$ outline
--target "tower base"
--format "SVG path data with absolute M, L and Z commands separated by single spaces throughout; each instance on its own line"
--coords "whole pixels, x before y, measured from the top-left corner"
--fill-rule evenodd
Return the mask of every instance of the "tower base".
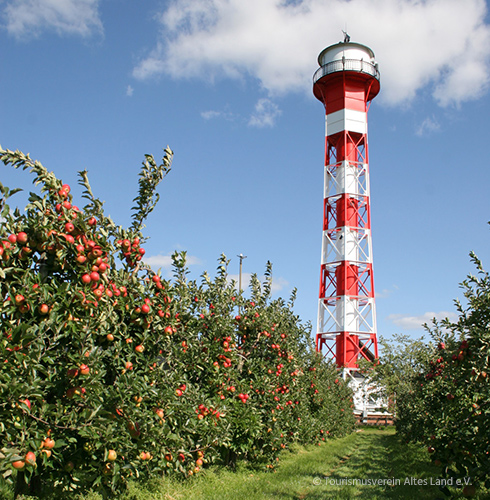
M 354 414 L 358 423 L 366 425 L 393 425 L 394 421 L 394 416 L 389 411 L 388 401 L 380 394 L 382 389 L 367 376 L 359 372 L 359 370 L 353 370 L 345 367 L 342 372 L 343 377 L 353 391 Z

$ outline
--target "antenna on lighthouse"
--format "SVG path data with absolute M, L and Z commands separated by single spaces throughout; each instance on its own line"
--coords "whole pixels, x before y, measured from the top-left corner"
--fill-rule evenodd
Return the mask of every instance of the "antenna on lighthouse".
M 326 113 L 326 136 L 324 176 L 324 203 L 320 283 L 316 340 L 316 350 L 333 359 L 345 378 L 358 378 L 359 360 L 363 358 L 372 362 L 378 358 L 378 352 L 372 255 L 367 120 L 368 103 L 378 94 L 380 88 L 378 67 L 372 50 L 364 45 L 350 41 L 349 35 L 343 29 L 344 41 L 326 48 L 320 53 L 318 60 L 320 67 L 315 73 L 313 79 L 313 93 L 324 105 Z

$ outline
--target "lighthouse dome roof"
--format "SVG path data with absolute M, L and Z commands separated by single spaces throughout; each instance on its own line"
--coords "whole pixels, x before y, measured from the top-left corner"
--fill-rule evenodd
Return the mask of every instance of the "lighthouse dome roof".
M 362 60 L 375 64 L 375 56 L 373 51 L 368 47 L 362 44 L 354 42 L 339 42 L 339 43 L 329 46 L 320 53 L 318 57 L 318 62 L 321 67 L 331 62 L 338 60 L 342 60 L 342 58 L 353 60 Z

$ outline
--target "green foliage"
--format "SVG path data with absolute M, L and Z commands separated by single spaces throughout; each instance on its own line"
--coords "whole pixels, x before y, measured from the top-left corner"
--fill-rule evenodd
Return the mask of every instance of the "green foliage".
M 435 322 L 429 329 L 433 340 L 427 347 L 428 360 L 421 365 L 419 374 L 412 378 L 411 389 L 402 400 L 398 399 L 398 414 L 397 429 L 408 439 L 424 443 L 427 447 L 435 464 L 440 465 L 444 478 L 457 478 L 470 477 L 474 484 L 490 486 L 490 459 L 488 445 L 490 438 L 488 423 L 490 416 L 490 387 L 489 380 L 490 344 L 490 278 L 475 255 L 470 254 L 480 276 L 470 276 L 461 284 L 468 305 L 465 309 L 457 301 L 457 306 L 460 316 L 455 324 L 447 320 L 440 323 Z
M 139 178 L 139 192 L 137 197 L 133 201 L 137 204 L 132 208 L 135 212 L 133 214 L 133 224 L 132 229 L 137 232 L 141 231 L 143 227 L 143 222 L 153 210 L 159 201 L 159 195 L 155 190 L 158 185 L 170 171 L 173 154 L 172 150 L 168 146 L 164 151 L 165 154 L 161 164 L 157 165 L 152 155 L 145 155 L 145 161 L 141 170 Z
M 353 428 L 352 395 L 335 370 L 314 353 L 309 330 L 292 311 L 293 296 L 287 306 L 282 299 L 271 300 L 272 266 L 268 262 L 264 284 L 254 275 L 250 299 L 245 299 L 228 278 L 226 256 L 220 258 L 215 279 L 204 273 L 200 282 L 189 280 L 185 252 L 173 254 L 174 280 L 166 280 L 143 265 L 143 223 L 159 199 L 154 189 L 170 169 L 172 152 L 167 148 L 160 166 L 148 154 L 142 168 L 131 228 L 124 230 L 103 214 L 102 204 L 92 193 L 86 172 L 79 173 L 87 204 L 82 210 L 73 204 L 70 188 L 27 155 L 0 149 L 1 161 L 32 172 L 43 196 L 31 192 L 25 213 L 8 208 L 7 199 L 13 192 L 2 186 L 2 220 L 0 228 L 0 443 L 0 472 L 14 487 L 16 493 L 68 495 L 91 489 L 109 497 L 123 491 L 130 480 L 173 474 L 188 477 L 211 463 L 234 466 L 241 460 L 266 469 L 274 469 L 280 452 L 294 442 L 311 443 L 349 432 Z
M 380 337 L 379 342 L 381 354 L 379 362 L 374 364 L 362 361 L 362 370 L 369 371 L 371 380 L 380 388 L 378 394 L 388 401 L 388 410 L 396 415 L 398 408 L 397 401 L 404 401 L 412 390 L 415 380 L 428 363 L 430 356 L 430 350 L 423 338 L 413 339 L 407 335 L 395 334 L 390 340 Z

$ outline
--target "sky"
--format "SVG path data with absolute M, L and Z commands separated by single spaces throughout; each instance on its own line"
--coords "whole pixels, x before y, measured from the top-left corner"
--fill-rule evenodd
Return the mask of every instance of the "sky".
M 378 335 L 388 338 L 397 332 L 417 338 L 425 334 L 421 325 L 434 317 L 456 319 L 454 300 L 463 297 L 459 283 L 475 270 L 468 253 L 473 250 L 490 269 L 488 126 L 490 113 L 490 17 L 485 0 L 162 0 L 4 0 L 0 2 L 0 146 L 30 154 L 72 187 L 75 199 L 82 206 L 76 172 L 87 169 L 94 193 L 105 202 L 105 210 L 118 224 L 130 226 L 132 201 L 137 193 L 138 173 L 145 153 L 160 158 L 167 144 L 175 153 L 172 170 L 159 187 L 161 200 L 145 227 L 147 262 L 170 278 L 170 256 L 175 250 L 187 252 L 191 278 L 198 279 L 206 269 L 213 276 L 222 252 L 230 259 L 229 274 L 238 279 L 239 254 L 243 254 L 243 283 L 254 273 L 262 277 L 267 261 L 273 262 L 273 295 L 288 300 L 293 288 L 297 288 L 295 312 L 316 329 L 320 267 L 323 194 L 324 106 L 312 95 L 312 75 L 318 67 L 317 56 L 324 48 L 343 40 L 342 30 L 374 51 L 381 75 L 381 89 L 368 114 L 373 255 Z M 32 181 L 28 173 L 1 166 L 1 183 L 26 190 L 10 201 L 23 207 Z

